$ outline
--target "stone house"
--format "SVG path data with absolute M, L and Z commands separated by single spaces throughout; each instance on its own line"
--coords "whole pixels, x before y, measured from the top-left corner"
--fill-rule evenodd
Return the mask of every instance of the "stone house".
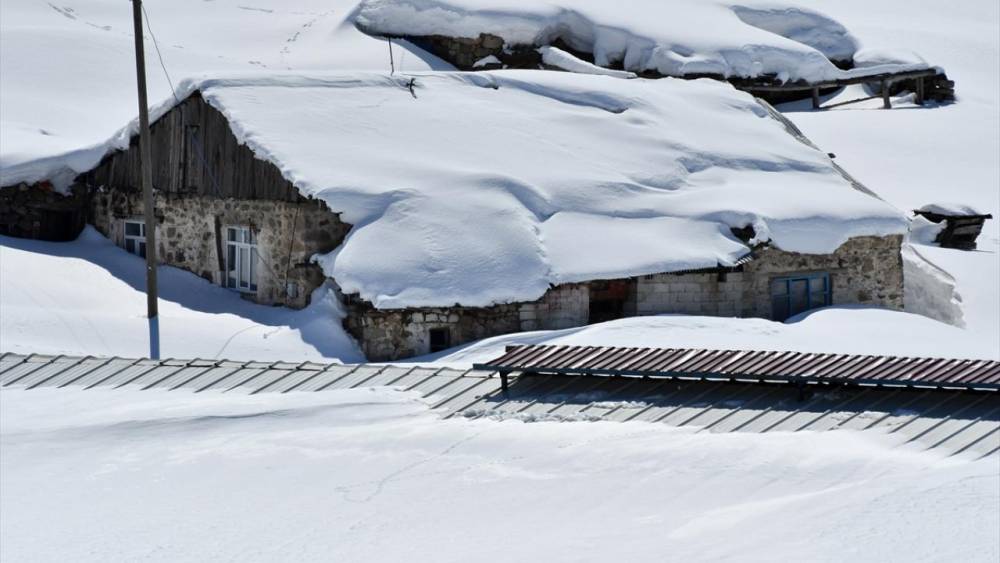
M 356 294 L 341 294 L 346 313 L 344 325 L 371 361 L 392 360 L 430 353 L 482 338 L 520 331 L 567 328 L 629 316 L 676 313 L 704 315 L 756 317 L 782 320 L 807 310 L 834 304 L 865 304 L 900 309 L 903 305 L 902 235 L 853 237 L 830 254 L 800 254 L 765 244 L 752 244 L 753 229 L 733 229 L 733 236 L 747 242 L 748 253 L 734 265 L 661 272 L 618 279 L 601 279 L 553 285 L 535 301 L 502 303 L 484 307 L 454 306 L 381 309 Z M 272 161 L 260 157 L 238 139 L 225 115 L 195 91 L 152 123 L 152 139 L 158 255 L 163 263 L 182 268 L 262 304 L 302 308 L 309 304 L 311 293 L 330 279 L 311 258 L 339 248 L 352 228 L 327 202 L 305 196 Z M 145 251 L 137 141 L 134 137 L 128 148 L 109 153 L 94 169 L 79 175 L 62 203 L 122 248 L 141 256 Z M 0 205 L 12 218 L 28 194 L 44 194 L 38 186 L 0 189 Z M 5 218 L 2 227 L 11 235 L 32 236 L 33 232 L 13 229 Z

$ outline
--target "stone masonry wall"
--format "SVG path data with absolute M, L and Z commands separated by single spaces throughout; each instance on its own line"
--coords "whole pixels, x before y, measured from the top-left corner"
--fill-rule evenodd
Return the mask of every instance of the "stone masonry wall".
M 771 298 L 771 281 L 776 278 L 809 273 L 826 273 L 830 275 L 833 304 L 851 304 L 874 305 L 895 309 L 903 309 L 903 276 L 900 246 L 902 242 L 902 236 L 860 237 L 849 240 L 832 254 L 820 255 L 787 252 L 772 248 L 761 248 L 756 259 L 744 265 L 743 271 L 724 273 L 661 274 L 640 277 L 637 282 L 637 314 L 642 315 L 673 313 L 718 316 L 730 316 L 770 318 L 772 309 Z
M 810 273 L 829 273 L 832 287 L 832 303 L 876 305 L 894 309 L 903 308 L 902 236 L 861 237 L 850 240 L 832 254 L 824 255 L 799 254 L 771 248 L 760 249 L 756 259 L 744 265 L 742 271 L 646 275 L 635 279 L 634 315 L 672 314 L 770 318 L 772 311 L 770 287 L 773 278 Z M 378 311 L 366 303 L 351 303 L 345 325 L 359 342 L 370 361 L 385 361 L 426 354 L 430 349 L 430 329 L 449 328 L 451 346 L 475 340 L 517 331 L 563 329 L 587 324 L 590 310 L 590 284 L 582 283 L 553 287 L 539 301 L 480 308 L 461 307 Z M 630 304 L 624 308 L 626 316 L 633 312 Z
M 30 185 L 25 183 L 0 188 L 0 234 L 17 237 L 54 241 L 66 241 L 76 239 L 85 224 L 87 195 L 85 190 L 73 190 L 68 194 L 59 194 L 49 182 Z
M 308 262 L 313 254 L 329 252 L 340 244 L 350 227 L 342 221 L 321 202 L 303 199 L 298 202 L 224 199 L 157 192 L 155 198 L 157 214 L 157 251 L 160 262 L 185 269 L 219 285 L 223 279 L 226 226 L 250 227 L 257 237 L 258 264 L 256 275 L 258 290 L 250 299 L 262 304 L 279 304 L 297 308 L 307 306 L 311 292 L 326 280 L 319 267 Z M 119 246 L 124 246 L 124 219 L 142 219 L 142 198 L 137 191 L 101 189 L 96 191 L 92 200 L 91 221 L 98 230 Z
M 365 303 L 349 303 L 349 315 L 345 320 L 345 327 L 359 342 L 368 359 L 374 361 L 387 361 L 427 354 L 430 350 L 430 330 L 443 328 L 449 330 L 451 346 L 503 334 L 533 330 L 569 328 L 586 324 L 589 310 L 588 292 L 586 284 L 569 284 L 551 289 L 540 299 L 534 302 L 498 305 L 480 308 L 465 307 L 392 310 L 378 310 Z

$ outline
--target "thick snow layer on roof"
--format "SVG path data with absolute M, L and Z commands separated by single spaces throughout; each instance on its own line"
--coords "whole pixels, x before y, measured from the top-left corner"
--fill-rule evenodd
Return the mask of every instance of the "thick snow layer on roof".
M 700 0 L 632 0 L 626 4 L 595 0 L 532 2 L 519 0 L 363 0 L 357 19 L 358 25 L 368 33 L 395 36 L 439 35 L 474 38 L 485 32 L 502 37 L 508 44 L 546 45 L 560 39 L 576 50 L 592 53 L 598 66 L 621 64 L 627 71 L 655 71 L 672 76 L 708 74 L 749 78 L 772 74 L 783 80 L 828 80 L 852 75 L 837 68 L 830 60 L 851 60 L 859 44 L 842 25 L 820 12 L 792 6 L 748 3 L 707 2 Z M 888 65 L 885 70 L 926 68 L 926 64 L 913 66 Z
M 629 79 L 638 78 L 635 73 L 628 71 L 622 71 L 601 67 L 580 59 L 573 55 L 565 51 L 552 46 L 543 46 L 536 49 L 542 57 L 542 62 L 547 65 L 571 72 L 586 74 L 593 74 L 611 76 Z
M 729 233 L 729 227 L 754 226 L 758 239 L 791 251 L 830 252 L 851 237 L 905 232 L 905 218 L 892 207 L 855 189 L 834 167 L 826 154 L 794 137 L 753 98 L 715 81 L 642 81 L 541 71 L 511 71 L 488 73 L 444 73 L 409 76 L 369 74 L 213 79 L 187 84 L 227 116 L 237 137 L 279 168 L 306 195 L 321 199 L 355 226 L 342 247 L 318 260 L 347 293 L 356 293 L 380 307 L 479 305 L 537 299 L 554 283 L 731 264 L 749 251 Z
M 137 114 L 131 3 L 114 0 L 63 0 L 51 3 L 28 0 L 4 0 L 0 5 L 0 186 L 50 179 L 65 186 L 75 175 L 92 167 L 104 152 L 106 139 Z M 150 32 L 155 35 L 165 64 L 175 84 L 186 77 L 209 72 L 235 72 L 297 70 L 390 70 L 389 48 L 384 39 L 373 38 L 357 30 L 352 19 L 358 0 L 289 0 L 260 4 L 244 0 L 174 0 L 144 3 L 148 17 L 146 32 L 146 64 L 150 101 L 171 96 Z M 451 69 L 450 65 L 403 41 L 394 42 L 393 51 L 396 70 Z
M 968 204 L 953 202 L 939 202 L 925 205 L 919 208 L 918 211 L 949 216 L 982 215 L 989 214 L 978 208 Z

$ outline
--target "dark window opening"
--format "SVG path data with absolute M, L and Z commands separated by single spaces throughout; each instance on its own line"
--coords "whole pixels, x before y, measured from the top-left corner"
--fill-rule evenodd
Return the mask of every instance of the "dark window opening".
M 447 328 L 435 328 L 429 330 L 430 344 L 430 353 L 436 353 L 447 349 L 451 347 L 451 343 L 450 330 Z
M 588 323 L 593 324 L 623 318 L 630 312 L 634 315 L 634 292 L 635 280 L 622 280 L 596 281 L 589 284 L 589 314 Z
M 774 279 L 771 283 L 772 313 L 772 319 L 776 321 L 782 321 L 809 310 L 825 307 L 831 305 L 831 287 L 829 275 L 824 273 Z

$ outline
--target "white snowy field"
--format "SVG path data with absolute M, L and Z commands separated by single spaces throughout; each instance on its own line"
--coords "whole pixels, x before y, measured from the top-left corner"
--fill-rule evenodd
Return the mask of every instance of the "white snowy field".
M 718 435 L 643 423 L 566 423 L 441 419 L 418 397 L 382 388 L 282 395 L 260 395 L 114 390 L 3 390 L 0 394 L 0 558 L 4 561 L 472 561 L 936 561 L 993 562 L 1000 556 L 1000 457 L 975 461 L 911 449 L 892 434 L 849 431 Z

